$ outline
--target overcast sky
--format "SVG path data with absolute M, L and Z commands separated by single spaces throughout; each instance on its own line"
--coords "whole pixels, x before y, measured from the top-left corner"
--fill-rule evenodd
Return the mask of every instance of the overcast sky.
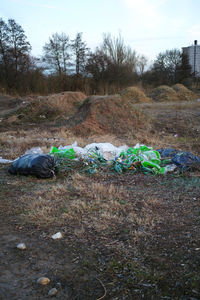
M 88 47 L 93 49 L 102 42 L 102 33 L 110 32 L 111 34 L 116 36 L 120 32 L 123 37 L 126 44 L 131 46 L 139 54 L 144 54 L 152 61 L 158 53 L 170 49 L 179 48 L 193 44 L 194 39 L 200 40 L 200 0 L 6 0 L 2 0 L 0 6 L 0 17 L 4 19 L 13 18 L 16 22 L 22 26 L 32 47 L 32 54 L 37 56 L 42 54 L 42 48 L 52 34 L 56 32 L 60 33 L 65 32 L 72 40 L 78 32 L 83 32 L 83 38 L 87 43 Z

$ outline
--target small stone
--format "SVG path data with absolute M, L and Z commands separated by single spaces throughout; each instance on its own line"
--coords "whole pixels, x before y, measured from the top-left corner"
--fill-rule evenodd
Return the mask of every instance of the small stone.
M 53 240 L 54 239 L 59 239 L 63 237 L 61 232 L 57 232 L 57 233 L 51 236 Z
M 56 285 L 58 288 L 61 288 L 61 283 L 59 282 L 57 282 Z
M 37 281 L 38 284 L 45 285 L 49 284 L 50 280 L 49 278 L 45 277 L 40 277 Z
M 26 248 L 26 247 L 25 243 L 19 243 L 17 246 L 17 248 L 21 250 L 25 250 Z
M 58 290 L 55 288 L 53 288 L 49 290 L 48 295 L 49 296 L 55 296 L 57 294 Z

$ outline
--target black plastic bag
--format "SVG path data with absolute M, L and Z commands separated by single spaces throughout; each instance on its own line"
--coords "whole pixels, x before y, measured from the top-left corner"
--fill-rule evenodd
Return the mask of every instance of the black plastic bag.
M 8 171 L 9 173 L 14 175 L 18 174 L 23 175 L 33 175 L 37 177 L 38 178 L 50 178 L 54 176 L 54 175 L 58 173 L 58 170 L 55 158 L 54 157 L 50 155 L 40 154 L 28 154 L 19 158 L 13 162 Z
M 200 169 L 200 158 L 196 156 L 189 152 L 179 152 L 171 159 L 172 163 L 177 165 L 178 167 L 184 171 L 184 170 L 195 169 Z
M 162 159 L 163 158 L 171 158 L 175 156 L 179 151 L 175 149 L 171 148 L 167 148 L 163 149 L 159 149 L 155 151 L 158 151 L 160 154 Z

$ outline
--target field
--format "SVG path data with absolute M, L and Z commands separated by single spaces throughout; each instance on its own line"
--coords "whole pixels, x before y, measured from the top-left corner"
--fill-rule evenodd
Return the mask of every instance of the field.
M 52 179 L 39 179 L 32 177 L 8 175 L 8 165 L 0 164 L 0 249 L 0 299 L 49 299 L 48 292 L 52 287 L 57 289 L 56 299 L 170 299 L 195 300 L 200 299 L 200 174 L 198 169 L 191 172 L 178 172 L 165 175 L 147 175 L 129 172 L 122 174 L 101 170 L 92 175 L 80 172 L 79 168 L 61 172 Z M 73 95 L 73 114 L 67 111 L 62 99 L 62 107 L 48 102 L 48 98 L 43 101 L 37 97 L 18 99 L 0 95 L 0 154 L 3 158 L 14 159 L 32 147 L 40 146 L 45 153 L 49 152 L 51 146 L 68 145 L 76 141 L 81 147 L 93 142 L 109 142 L 117 146 L 125 144 L 132 146 L 139 142 L 156 148 L 171 147 L 200 155 L 200 102 L 193 99 L 189 101 L 149 102 L 122 100 L 117 96 L 110 97 L 96 96 L 85 100 L 84 95 Z M 36 280 L 42 276 L 50 278 L 50 283 L 45 286 L 39 285 Z M 50 236 L 59 231 L 63 233 L 63 238 L 55 241 Z M 22 242 L 26 244 L 26 250 L 17 250 L 16 245 Z M 34 101 L 39 101 L 37 106 Z

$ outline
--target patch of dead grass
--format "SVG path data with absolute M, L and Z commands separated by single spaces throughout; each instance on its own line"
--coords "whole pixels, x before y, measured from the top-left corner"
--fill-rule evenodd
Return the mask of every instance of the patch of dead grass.
M 116 237 L 119 227 L 121 232 L 127 231 L 130 240 L 134 243 L 154 228 L 160 218 L 154 210 L 159 205 L 159 200 L 154 198 L 149 197 L 143 200 L 139 200 L 132 197 L 131 193 L 127 188 L 122 185 L 111 184 L 98 182 L 86 176 L 75 173 L 67 180 L 61 184 L 54 183 L 43 188 L 37 189 L 28 194 L 24 195 L 20 198 L 20 204 L 24 207 L 24 211 L 21 215 L 21 220 L 26 223 L 33 224 L 46 227 L 52 225 L 56 227 L 65 225 L 66 226 L 74 224 L 74 228 L 70 233 L 80 238 L 84 236 L 88 230 L 94 232 L 98 235 L 103 235 L 106 239 L 114 236 L 108 244 L 113 248 L 113 241 Z M 122 241 L 118 246 L 114 243 L 116 247 L 122 247 Z M 141 209 L 137 208 L 139 202 Z
M 152 90 L 148 95 L 151 99 L 156 102 L 163 102 L 167 101 L 174 102 L 179 101 L 178 95 L 177 94 L 175 90 L 168 86 L 164 85 L 162 85 Z
M 133 86 L 125 89 L 120 92 L 120 96 L 121 96 L 123 100 L 128 101 L 132 103 L 143 103 L 145 102 L 150 103 L 153 101 L 148 97 L 147 97 L 143 91 L 140 88 Z

